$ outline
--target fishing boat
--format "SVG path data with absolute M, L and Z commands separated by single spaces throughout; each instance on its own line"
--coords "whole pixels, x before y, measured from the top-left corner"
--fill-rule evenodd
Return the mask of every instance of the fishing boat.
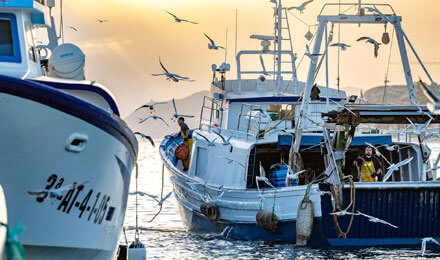
M 260 40 L 263 48 L 259 50 L 242 50 L 237 55 L 237 79 L 225 80 L 229 65 L 213 66 L 214 79 L 211 85 L 211 95 L 204 98 L 199 127 L 193 130 L 189 169 L 185 172 L 175 153 L 182 140 L 177 135 L 164 137 L 160 147 L 160 155 L 169 172 L 183 223 L 190 231 L 214 233 L 236 239 L 294 243 L 316 247 L 329 246 L 376 246 L 419 245 L 424 237 L 440 238 L 439 214 L 440 186 L 435 171 L 430 166 L 430 149 L 423 141 L 423 134 L 428 134 L 430 124 L 439 122 L 439 118 L 430 114 L 426 107 L 418 106 L 406 49 L 407 45 L 418 56 L 401 26 L 401 19 L 388 4 L 364 4 L 360 3 L 325 4 L 317 18 L 318 25 L 314 38 L 314 45 L 306 48 L 305 56 L 310 65 L 305 83 L 298 80 L 295 63 L 296 58 L 290 43 L 286 49 L 282 42 L 291 42 L 287 11 L 278 0 L 274 7 L 275 35 L 251 35 L 252 39 Z M 411 104 L 407 106 L 375 105 L 362 104 L 355 96 L 348 97 L 344 91 L 328 86 L 328 48 L 335 38 L 334 26 L 340 23 L 356 26 L 366 24 L 393 26 L 399 48 Z M 384 168 L 384 173 L 391 169 L 395 170 L 373 182 L 362 182 L 358 168 L 353 165 L 366 146 L 373 146 Z M 425 127 L 416 142 L 401 139 L 401 133 L 408 133 L 408 129 L 395 132 L 385 130 L 392 126 L 409 125 L 410 120 L 413 128 Z M 243 55 L 254 56 L 257 65 L 259 56 L 262 70 L 242 70 L 241 59 Z M 273 56 L 275 68 L 267 73 L 262 56 Z M 316 85 L 316 75 L 321 70 L 326 72 L 326 84 Z M 343 13 L 331 11 L 341 7 L 348 12 Z M 389 42 L 389 35 L 384 35 L 382 43 Z
M 85 80 L 84 72 L 85 56 L 79 47 L 73 44 L 59 44 L 53 16 L 55 1 L 35 0 L 9 0 L 0 2 L 0 28 L 1 32 L 0 55 L 0 150 L 0 181 L 5 193 L 8 215 L 8 223 L 11 228 L 21 223 L 25 228 L 18 238 L 28 259 L 111 259 L 115 254 L 125 215 L 131 171 L 137 160 L 137 142 L 134 135 L 119 115 L 118 107 L 112 94 L 105 87 L 94 81 Z

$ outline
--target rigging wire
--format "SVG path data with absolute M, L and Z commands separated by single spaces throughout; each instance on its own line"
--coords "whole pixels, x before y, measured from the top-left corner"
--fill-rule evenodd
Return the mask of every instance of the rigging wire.
M 392 55 L 393 41 L 395 33 L 395 29 L 393 25 L 392 39 L 391 37 L 390 50 L 388 60 L 386 72 L 384 83 L 383 104 L 384 103 L 385 105 L 386 97 L 386 93 L 387 85 L 389 81 L 388 79 L 390 64 L 391 57 Z
M 63 45 L 64 43 L 64 30 L 63 13 L 63 0 L 60 0 L 60 34 L 58 38 L 61 38 L 62 40 Z
M 337 63 L 337 88 L 339 94 L 340 88 L 340 58 L 341 48 L 338 48 Z M 338 43 L 340 43 L 341 33 L 341 23 L 338 23 Z M 339 0 L 339 16 L 341 13 L 341 0 Z

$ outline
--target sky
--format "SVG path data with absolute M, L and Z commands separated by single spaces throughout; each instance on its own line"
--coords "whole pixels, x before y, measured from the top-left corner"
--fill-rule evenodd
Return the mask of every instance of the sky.
M 237 9 L 238 15 L 237 45 L 239 50 L 249 49 L 260 50 L 260 41 L 248 38 L 252 34 L 273 35 L 273 4 L 268 0 L 223 0 L 219 1 L 205 0 L 66 0 L 63 13 L 65 41 L 76 44 L 86 53 L 86 78 L 102 83 L 114 93 L 123 117 L 129 115 L 136 107 L 152 100 L 158 101 L 184 97 L 198 91 L 209 90 L 212 77 L 211 64 L 221 65 L 225 58 L 225 50 L 208 50 L 208 41 L 202 33 L 208 34 L 219 45 L 227 47 L 226 61 L 231 64 L 231 71 L 227 75 L 227 79 L 234 79 L 236 75 L 235 48 L 235 18 Z M 403 84 L 404 78 L 396 41 L 392 44 L 381 45 L 378 58 L 373 57 L 373 46 L 355 40 L 362 36 L 368 36 L 380 40 L 385 29 L 383 25 L 342 25 L 339 34 L 337 24 L 334 29 L 334 42 L 340 41 L 352 46 L 346 51 L 340 52 L 339 61 L 340 88 L 344 90 L 362 89 L 366 90 L 383 84 L 391 51 L 389 70 L 389 84 Z M 403 16 L 402 27 L 435 80 L 440 81 L 440 53 L 438 28 L 440 24 L 440 0 L 388 0 L 382 2 L 392 5 L 397 14 Z M 316 0 L 307 6 L 303 14 L 295 10 L 288 17 L 291 29 L 294 53 L 298 55 L 297 66 L 305 51 L 305 46 L 308 42 L 304 36 L 309 29 L 313 34 L 316 29 L 317 15 L 325 3 L 334 3 L 339 1 Z M 169 82 L 163 77 L 153 77 L 151 73 L 162 73 L 158 56 L 170 72 L 189 77 L 196 82 Z M 329 48 L 329 79 L 330 87 L 336 87 L 338 52 L 336 48 Z M 419 77 L 427 80 L 411 52 L 410 59 L 415 80 Z M 306 57 L 298 68 L 298 79 L 305 82 L 309 62 Z M 199 24 L 175 23 L 173 19 L 165 10 L 185 19 L 197 22 Z M 258 58 L 254 60 L 246 60 L 246 69 L 260 69 Z M 283 6 L 295 6 L 302 2 L 297 0 L 283 0 Z M 317 79 L 318 84 L 325 85 L 325 74 L 323 69 Z M 266 56 L 265 61 L 267 69 L 271 70 L 273 62 Z M 98 23 L 96 19 L 107 19 L 109 23 Z M 393 28 L 388 26 L 387 31 L 391 37 Z M 379 3 L 379 1 L 363 1 L 367 3 Z M 67 28 L 74 25 L 77 31 Z M 340 0 L 344 4 L 352 1 Z M 60 16 L 57 8 L 56 17 Z

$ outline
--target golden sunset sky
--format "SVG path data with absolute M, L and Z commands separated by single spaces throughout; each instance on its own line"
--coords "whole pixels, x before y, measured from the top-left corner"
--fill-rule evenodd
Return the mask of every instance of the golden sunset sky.
M 273 4 L 268 0 L 77 0 L 64 1 L 64 26 L 75 26 L 78 32 L 65 28 L 65 41 L 74 43 L 80 46 L 86 54 L 86 78 L 102 83 L 114 93 L 119 104 L 122 116 L 126 116 L 138 106 L 151 100 L 168 100 L 172 98 L 181 98 L 202 90 L 208 90 L 212 79 L 211 64 L 222 64 L 225 54 L 223 50 L 215 51 L 207 49 L 208 40 L 203 35 L 204 31 L 215 40 L 218 45 L 226 46 L 226 28 L 228 28 L 227 60 L 231 65 L 231 71 L 226 77 L 232 79 L 236 77 L 235 50 L 235 14 L 238 9 L 238 49 L 260 49 L 260 42 L 249 38 L 251 34 L 273 35 Z M 373 46 L 355 40 L 362 36 L 370 36 L 380 41 L 384 28 L 380 25 L 341 25 L 340 41 L 352 46 L 347 51 L 341 52 L 340 69 L 341 89 L 359 88 L 365 90 L 383 84 L 386 71 L 391 44 L 381 46 L 377 60 L 373 55 Z M 391 4 L 398 15 L 403 16 L 402 27 L 435 80 L 440 82 L 440 49 L 439 45 L 440 9 L 440 0 L 388 0 L 383 2 Z M 307 41 L 304 37 L 309 28 L 295 17 L 289 14 L 294 50 L 298 55 L 297 64 L 303 55 Z M 405 82 L 399 58 L 397 41 L 393 43 L 389 76 L 390 84 L 401 84 Z M 301 15 L 298 11 L 292 12 L 307 24 L 316 24 L 316 17 L 324 4 L 337 1 L 314 0 Z M 170 72 L 195 79 L 195 82 L 170 82 L 161 77 L 153 77 L 150 73 L 160 73 L 159 56 Z M 336 87 L 337 48 L 333 48 L 329 50 L 330 87 Z M 420 75 L 424 81 L 428 80 L 416 63 L 414 56 L 410 52 L 414 81 Z M 298 78 L 305 82 L 309 60 L 304 59 L 298 71 Z M 164 11 L 169 11 L 182 18 L 198 22 L 200 24 L 175 23 L 173 18 Z M 283 0 L 283 6 L 292 6 L 300 4 L 302 0 Z M 259 69 L 259 62 L 253 59 L 247 68 Z M 325 85 L 324 69 L 317 80 L 318 84 Z M 108 19 L 109 23 L 98 23 L 96 19 Z M 272 70 L 269 58 L 265 63 L 268 70 Z M 335 27 L 335 38 L 333 42 L 337 42 L 338 31 Z M 367 3 L 379 3 L 379 1 L 363 1 Z M 387 31 L 392 34 L 392 27 L 388 26 Z M 316 27 L 310 27 L 311 32 L 315 33 Z M 342 3 L 354 2 L 342 0 Z

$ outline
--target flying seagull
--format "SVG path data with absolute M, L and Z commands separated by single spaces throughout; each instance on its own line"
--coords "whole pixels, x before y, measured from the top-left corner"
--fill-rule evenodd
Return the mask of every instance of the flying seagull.
M 299 13 L 303 13 L 303 12 L 305 8 L 309 3 L 313 2 L 313 0 L 309 0 L 304 2 L 299 6 L 295 7 L 290 7 L 286 10 L 290 10 L 295 9 L 299 11 L 301 12 Z
M 348 47 L 352 47 L 351 46 L 344 43 L 336 43 L 329 45 L 332 47 L 337 47 L 341 48 L 342 51 L 345 51 Z
M 165 201 L 171 196 L 172 192 L 169 192 L 166 196 L 161 199 L 162 200 L 157 199 L 157 196 L 147 194 L 147 196 L 148 196 L 152 198 L 157 202 L 158 202 L 158 205 L 161 206 L 162 206 Z
M 306 43 L 306 50 L 305 55 L 309 57 L 311 60 L 316 62 L 317 61 L 317 57 L 323 55 L 321 54 L 311 54 L 310 50 L 308 45 Z
M 430 102 L 427 103 L 427 106 L 430 112 L 434 114 L 440 114 L 440 97 L 439 97 L 431 91 L 421 79 L 419 79 L 419 82 L 422 87 L 423 92 Z
M 218 137 L 214 139 L 211 141 L 205 136 L 198 132 L 196 132 L 196 134 L 204 139 L 205 139 L 208 144 L 208 146 L 215 146 L 214 142 L 218 139 Z
M 98 19 L 96 20 L 100 23 L 109 22 L 108 20 L 102 19 Z
M 223 141 L 223 145 L 231 145 L 230 141 L 231 139 L 235 134 L 235 129 L 233 132 L 226 140 L 225 137 L 219 133 L 213 130 L 213 132 L 219 136 L 222 140 Z
M 356 116 L 356 114 L 344 105 L 343 105 L 338 102 L 331 99 L 329 99 L 332 103 L 336 104 L 339 108 L 345 109 L 350 113 Z
M 147 193 L 141 191 L 137 191 L 135 192 L 129 192 L 129 195 L 133 195 L 146 196 L 157 198 L 157 196 L 153 195 L 151 195 Z
M 159 56 L 159 61 L 162 68 L 164 72 L 165 73 L 157 74 L 150 74 L 153 76 L 166 76 L 169 81 L 171 80 L 175 82 L 183 81 L 187 81 L 191 82 L 195 81 L 187 77 L 183 77 L 176 74 L 170 73 L 164 66 L 161 61 L 160 57 Z
M 358 213 L 354 213 L 348 212 L 345 210 L 341 210 L 343 211 L 338 211 L 330 213 L 328 214 L 338 216 L 352 215 L 356 215 L 354 216 L 361 215 Z
M 398 170 L 399 168 L 400 167 L 409 163 L 413 158 L 414 157 L 410 157 L 396 164 L 391 164 L 388 168 L 388 170 L 383 179 L 383 182 L 386 182 L 391 176 L 393 172 Z
M 261 54 L 260 55 L 260 63 L 262 67 L 263 73 L 262 71 L 263 75 L 268 76 L 270 75 L 266 70 L 263 58 Z
M 384 220 L 382 220 L 378 218 L 362 213 L 358 211 L 357 210 L 357 214 L 361 215 L 367 218 L 368 218 L 369 221 L 375 223 L 380 223 L 385 224 L 397 229 L 398 227 Z
M 259 163 L 260 172 L 260 176 L 256 176 L 256 183 L 258 184 L 259 181 L 261 181 L 265 183 L 269 186 L 275 189 L 276 189 L 269 181 L 267 177 L 266 178 L 266 174 L 263 166 L 262 165 L 261 160 Z
M 179 18 L 175 15 L 165 10 L 166 12 L 174 18 L 175 22 L 179 23 L 184 22 L 186 22 L 194 24 L 198 24 L 199 23 L 195 22 L 184 19 Z
M 148 136 L 144 134 L 139 132 L 136 132 L 133 134 L 141 136 L 142 139 L 146 139 L 150 141 L 149 142 L 153 145 L 151 146 L 155 147 L 155 144 L 151 136 Z
M 399 151 L 400 148 L 399 145 L 395 144 L 396 145 L 392 145 L 384 144 L 384 145 L 377 147 L 380 148 L 378 147 L 383 147 L 387 150 L 391 152 L 394 151 Z
M 166 123 L 166 122 L 162 117 L 154 115 L 152 115 L 140 120 L 139 123 L 140 124 L 146 122 L 148 119 L 153 118 L 155 120 L 159 119 L 160 120 L 169 127 L 168 123 Z
M 435 239 L 431 237 L 427 237 L 422 239 L 421 250 L 421 256 L 424 256 L 426 248 L 427 241 L 428 242 L 432 242 L 440 246 L 440 243 Z
M 180 114 L 177 112 L 176 103 L 175 105 L 175 100 L 173 97 L 172 102 L 175 114 L 172 116 L 177 119 L 179 117 L 190 118 L 194 118 L 194 116 L 192 115 L 186 115 Z
M 370 37 L 364 37 L 366 36 L 362 37 L 356 40 L 359 41 L 366 40 L 366 43 L 370 43 L 374 45 L 374 55 L 376 59 L 378 56 L 379 45 L 381 45 L 381 43 L 377 42 L 377 41 Z
M 213 40 L 205 33 L 203 34 L 209 39 L 210 43 L 208 43 L 208 48 L 214 50 L 218 50 L 220 48 L 224 49 L 225 48 L 221 46 L 217 46 Z
M 148 108 L 152 111 L 154 111 L 154 107 L 157 105 L 166 104 L 169 102 L 158 102 L 151 104 L 147 104 L 140 107 L 135 110 L 136 111 L 143 108 Z
M 440 167 L 438 164 L 439 164 L 440 160 L 440 152 L 432 168 L 429 169 L 424 172 L 429 172 L 434 170 L 438 170 Z
M 72 26 L 66 26 L 66 27 L 71 29 L 75 31 L 78 31 L 77 28 L 76 28 Z
M 70 185 L 61 186 L 61 187 L 54 189 L 47 189 L 32 191 L 28 191 L 28 194 L 41 198 L 44 200 L 48 198 L 51 199 L 61 198 L 63 195 L 63 193 L 68 191 L 73 190 L 80 186 L 84 186 L 85 184 L 89 182 L 90 181 L 86 181 L 82 183 L 74 183 Z
M 366 100 L 363 94 L 363 92 L 364 91 L 360 90 L 360 98 L 359 99 L 360 103 L 367 104 L 368 102 L 367 98 Z
M 227 160 L 228 165 L 229 164 L 232 164 L 233 163 L 238 165 L 242 167 L 243 168 L 247 168 L 244 165 L 236 160 L 223 156 L 216 156 L 222 158 L 226 160 Z

